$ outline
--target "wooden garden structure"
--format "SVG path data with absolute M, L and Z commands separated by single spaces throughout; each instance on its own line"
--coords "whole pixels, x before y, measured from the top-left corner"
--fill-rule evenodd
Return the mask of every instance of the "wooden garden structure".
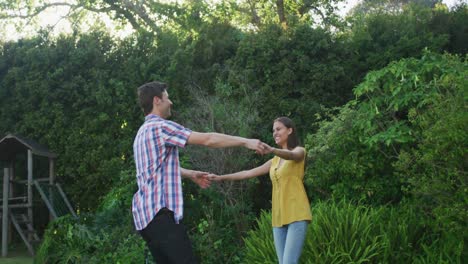
M 36 189 L 49 210 L 51 220 L 66 214 L 71 214 L 76 217 L 76 215 L 61 188 L 55 181 L 55 173 L 54 168 L 57 155 L 51 152 L 45 147 L 32 140 L 24 138 L 17 135 L 9 134 L 0 140 L 0 161 L 5 165 L 3 169 L 2 190 L 2 194 L 0 206 L 1 212 L 0 216 L 2 229 L 2 257 L 6 257 L 8 253 L 8 237 L 11 232 L 10 228 L 13 225 L 28 249 L 31 255 L 34 255 L 34 243 L 41 241 L 34 229 L 33 200 L 34 189 Z M 42 178 L 35 178 L 33 172 L 33 155 L 48 158 L 49 174 Z M 17 156 L 22 154 L 27 154 L 27 175 L 16 175 L 15 171 Z

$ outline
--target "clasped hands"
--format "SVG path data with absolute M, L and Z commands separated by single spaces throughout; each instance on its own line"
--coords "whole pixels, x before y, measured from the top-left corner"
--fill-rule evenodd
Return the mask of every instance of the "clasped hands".
M 219 176 L 214 174 L 208 173 L 209 172 L 196 171 L 191 180 L 195 183 L 201 188 L 204 189 L 208 188 L 211 184 L 212 181 L 219 181 L 221 180 Z M 253 139 L 248 139 L 247 144 L 246 142 L 246 147 L 255 151 L 257 154 L 264 155 L 272 153 L 274 148 L 265 143 L 260 141 L 261 140 Z

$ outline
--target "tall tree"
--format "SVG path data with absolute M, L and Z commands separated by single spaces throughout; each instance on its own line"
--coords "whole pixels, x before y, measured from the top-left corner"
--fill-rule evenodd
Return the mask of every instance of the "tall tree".
M 71 0 L 67 1 L 57 0 L 18 1 L 14 0 L 4 0 L 0 5 L 0 20 L 6 20 L 20 28 L 27 24 L 33 24 L 38 21 L 38 16 L 45 12 L 53 12 L 55 7 L 67 10 L 63 18 L 71 21 L 73 25 L 79 25 L 87 18 L 87 14 L 103 14 L 115 22 L 129 24 L 136 30 L 142 30 L 156 34 L 160 33 L 164 25 L 175 23 L 184 27 L 190 26 L 190 21 L 206 19 L 210 17 L 225 19 L 235 26 L 260 27 L 264 24 L 279 23 L 285 28 L 293 21 L 304 21 L 316 24 L 333 25 L 337 18 L 336 12 L 338 3 L 345 1 L 343 0 L 225 0 L 218 2 L 203 0 L 170 1 L 156 0 Z M 238 18 L 231 21 L 232 17 Z
M 45 12 L 51 12 L 56 8 L 65 8 L 67 12 L 64 18 L 69 19 L 75 23 L 80 23 L 87 13 L 94 13 L 105 14 L 111 19 L 118 22 L 129 23 L 136 30 L 143 30 L 156 33 L 160 32 L 160 25 L 168 20 L 173 21 L 178 21 L 180 16 L 184 11 L 184 7 L 175 3 L 168 3 L 164 1 L 149 0 L 145 1 L 131 0 L 74 0 L 68 1 L 50 0 L 26 1 L 4 0 L 0 5 L 0 20 L 14 20 L 24 25 L 24 23 L 34 23 L 37 19 L 39 15 Z
M 326 26 L 335 24 L 337 17 L 336 12 L 338 3 L 344 2 L 344 0 L 260 0 L 256 1 L 248 0 L 243 1 L 239 1 L 238 7 L 240 12 L 246 14 L 252 18 L 253 26 L 259 27 L 263 24 L 279 23 L 283 28 L 287 28 L 289 23 L 296 21 L 306 21 L 312 24 L 317 24 Z

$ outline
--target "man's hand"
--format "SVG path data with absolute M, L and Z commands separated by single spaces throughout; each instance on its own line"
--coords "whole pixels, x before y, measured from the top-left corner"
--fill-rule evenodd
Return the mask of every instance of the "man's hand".
M 209 173 L 206 172 L 194 171 L 193 175 L 190 178 L 193 182 L 197 184 L 200 188 L 205 189 L 209 187 L 211 183 L 211 182 L 208 178 Z
M 263 144 L 260 140 L 256 139 L 247 139 L 247 141 L 245 145 L 246 148 L 253 150 L 255 150 L 257 154 L 264 154 L 263 151 Z
M 246 145 L 246 147 L 250 149 L 255 150 L 257 154 L 259 154 L 263 155 L 272 153 L 274 150 L 274 148 L 263 142 L 259 140 L 255 139 L 248 139 L 248 141 Z

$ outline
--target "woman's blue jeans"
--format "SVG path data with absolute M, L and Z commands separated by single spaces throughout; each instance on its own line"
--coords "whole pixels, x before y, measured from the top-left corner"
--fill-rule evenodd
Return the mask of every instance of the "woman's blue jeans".
M 279 264 L 294 264 L 298 263 L 303 247 L 307 231 L 307 221 L 297 221 L 281 227 L 273 227 L 274 242 L 278 258 Z

